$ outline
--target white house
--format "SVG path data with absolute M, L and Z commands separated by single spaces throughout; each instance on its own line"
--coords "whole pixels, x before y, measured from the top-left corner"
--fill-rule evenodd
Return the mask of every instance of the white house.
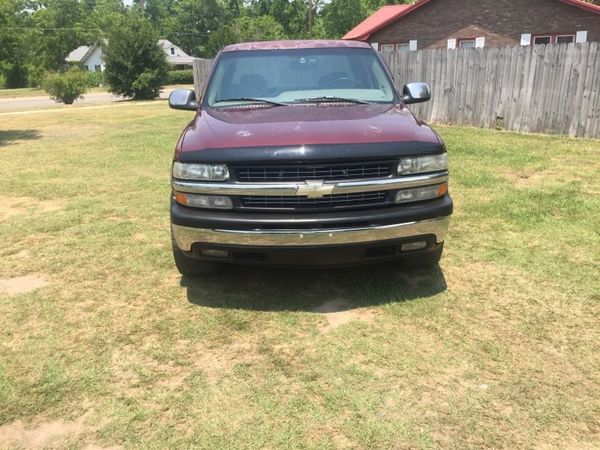
M 64 60 L 69 63 L 76 63 L 80 64 L 88 71 L 104 71 L 105 67 L 103 59 L 102 49 L 100 45 L 95 44 L 91 46 L 81 46 L 69 53 L 69 54 Z M 168 63 L 178 69 L 185 68 L 182 66 L 191 66 L 195 58 L 186 54 L 181 48 L 166 39 L 159 39 L 158 44 L 165 53 L 166 57 Z
M 194 57 L 188 55 L 179 47 L 166 39 L 159 39 L 158 44 L 163 50 L 167 56 L 167 62 L 172 65 L 177 66 L 189 66 L 193 65 Z
M 69 53 L 69 55 L 65 58 L 66 62 L 73 63 L 78 63 L 82 64 L 86 71 L 104 71 L 105 66 L 103 60 L 102 50 L 100 46 L 96 44 L 89 46 L 81 46 Z

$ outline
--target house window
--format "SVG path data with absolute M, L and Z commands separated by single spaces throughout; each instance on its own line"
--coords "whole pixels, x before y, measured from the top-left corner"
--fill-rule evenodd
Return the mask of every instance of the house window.
M 175 50 L 174 48 L 170 48 L 170 53 L 171 55 L 175 55 Z
M 559 44 L 567 44 L 575 42 L 575 35 L 559 35 L 557 36 L 556 37 L 556 43 Z
M 380 46 L 381 52 L 386 53 L 395 51 L 394 50 L 394 44 L 381 44 Z
M 567 44 L 575 42 L 575 34 L 553 34 L 551 35 L 539 35 L 533 37 L 533 41 L 534 45 L 559 44 Z
M 475 39 L 459 39 L 458 42 L 458 47 L 461 48 L 475 48 Z
M 94 67 L 96 72 L 100 72 L 101 70 L 101 65 L 95 65 Z
M 549 35 L 545 35 L 543 36 L 534 36 L 533 41 L 534 45 L 542 45 L 551 44 L 553 40 L 553 37 Z
M 410 47 L 409 43 L 403 43 L 401 44 L 396 44 L 396 51 L 400 53 L 403 52 L 408 52 L 410 51 Z

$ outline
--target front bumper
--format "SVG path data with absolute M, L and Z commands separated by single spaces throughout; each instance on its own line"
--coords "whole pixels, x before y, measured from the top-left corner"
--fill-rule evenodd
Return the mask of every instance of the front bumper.
M 370 263 L 401 258 L 409 254 L 401 249 L 403 244 L 416 241 L 427 241 L 427 247 L 422 250 L 411 251 L 410 254 L 428 253 L 438 250 L 445 239 L 454 204 L 448 194 L 437 199 L 385 208 L 317 213 L 259 213 L 206 210 L 183 207 L 175 202 L 171 202 L 171 220 L 174 244 L 189 257 L 215 261 L 272 266 L 339 266 Z M 209 256 L 208 249 L 225 251 L 228 256 L 224 258 Z
M 192 251 L 193 244 L 217 244 L 223 246 L 280 247 L 304 247 L 333 246 L 381 242 L 421 236 L 434 236 L 436 245 L 442 243 L 445 239 L 450 220 L 450 216 L 431 219 L 386 225 L 363 227 L 354 227 L 323 229 L 251 229 L 245 230 L 196 228 L 172 224 L 173 237 L 179 249 L 187 252 Z

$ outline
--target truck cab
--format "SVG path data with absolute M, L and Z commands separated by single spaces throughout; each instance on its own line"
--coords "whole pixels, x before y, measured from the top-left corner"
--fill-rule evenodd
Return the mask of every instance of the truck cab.
M 414 266 L 431 266 L 439 263 L 453 205 L 448 192 L 448 161 L 446 149 L 439 135 L 426 124 L 415 119 L 407 105 L 430 100 L 429 87 L 423 83 L 408 83 L 399 94 L 383 59 L 366 43 L 349 41 L 279 41 L 228 45 L 217 55 L 200 99 L 193 90 L 175 90 L 168 99 L 172 108 L 194 111 L 195 116 L 183 131 L 176 145 L 172 168 L 171 229 L 175 263 L 182 275 L 191 276 L 213 273 L 226 263 L 315 267 L 373 263 L 401 259 Z

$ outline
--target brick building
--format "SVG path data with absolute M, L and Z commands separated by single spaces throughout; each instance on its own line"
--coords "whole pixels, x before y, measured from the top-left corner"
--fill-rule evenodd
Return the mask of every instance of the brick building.
M 503 46 L 600 41 L 600 7 L 580 0 L 419 0 L 411 5 L 392 5 L 381 8 L 346 34 L 343 39 L 368 41 L 379 51 L 411 51 L 429 48 L 457 48 Z

